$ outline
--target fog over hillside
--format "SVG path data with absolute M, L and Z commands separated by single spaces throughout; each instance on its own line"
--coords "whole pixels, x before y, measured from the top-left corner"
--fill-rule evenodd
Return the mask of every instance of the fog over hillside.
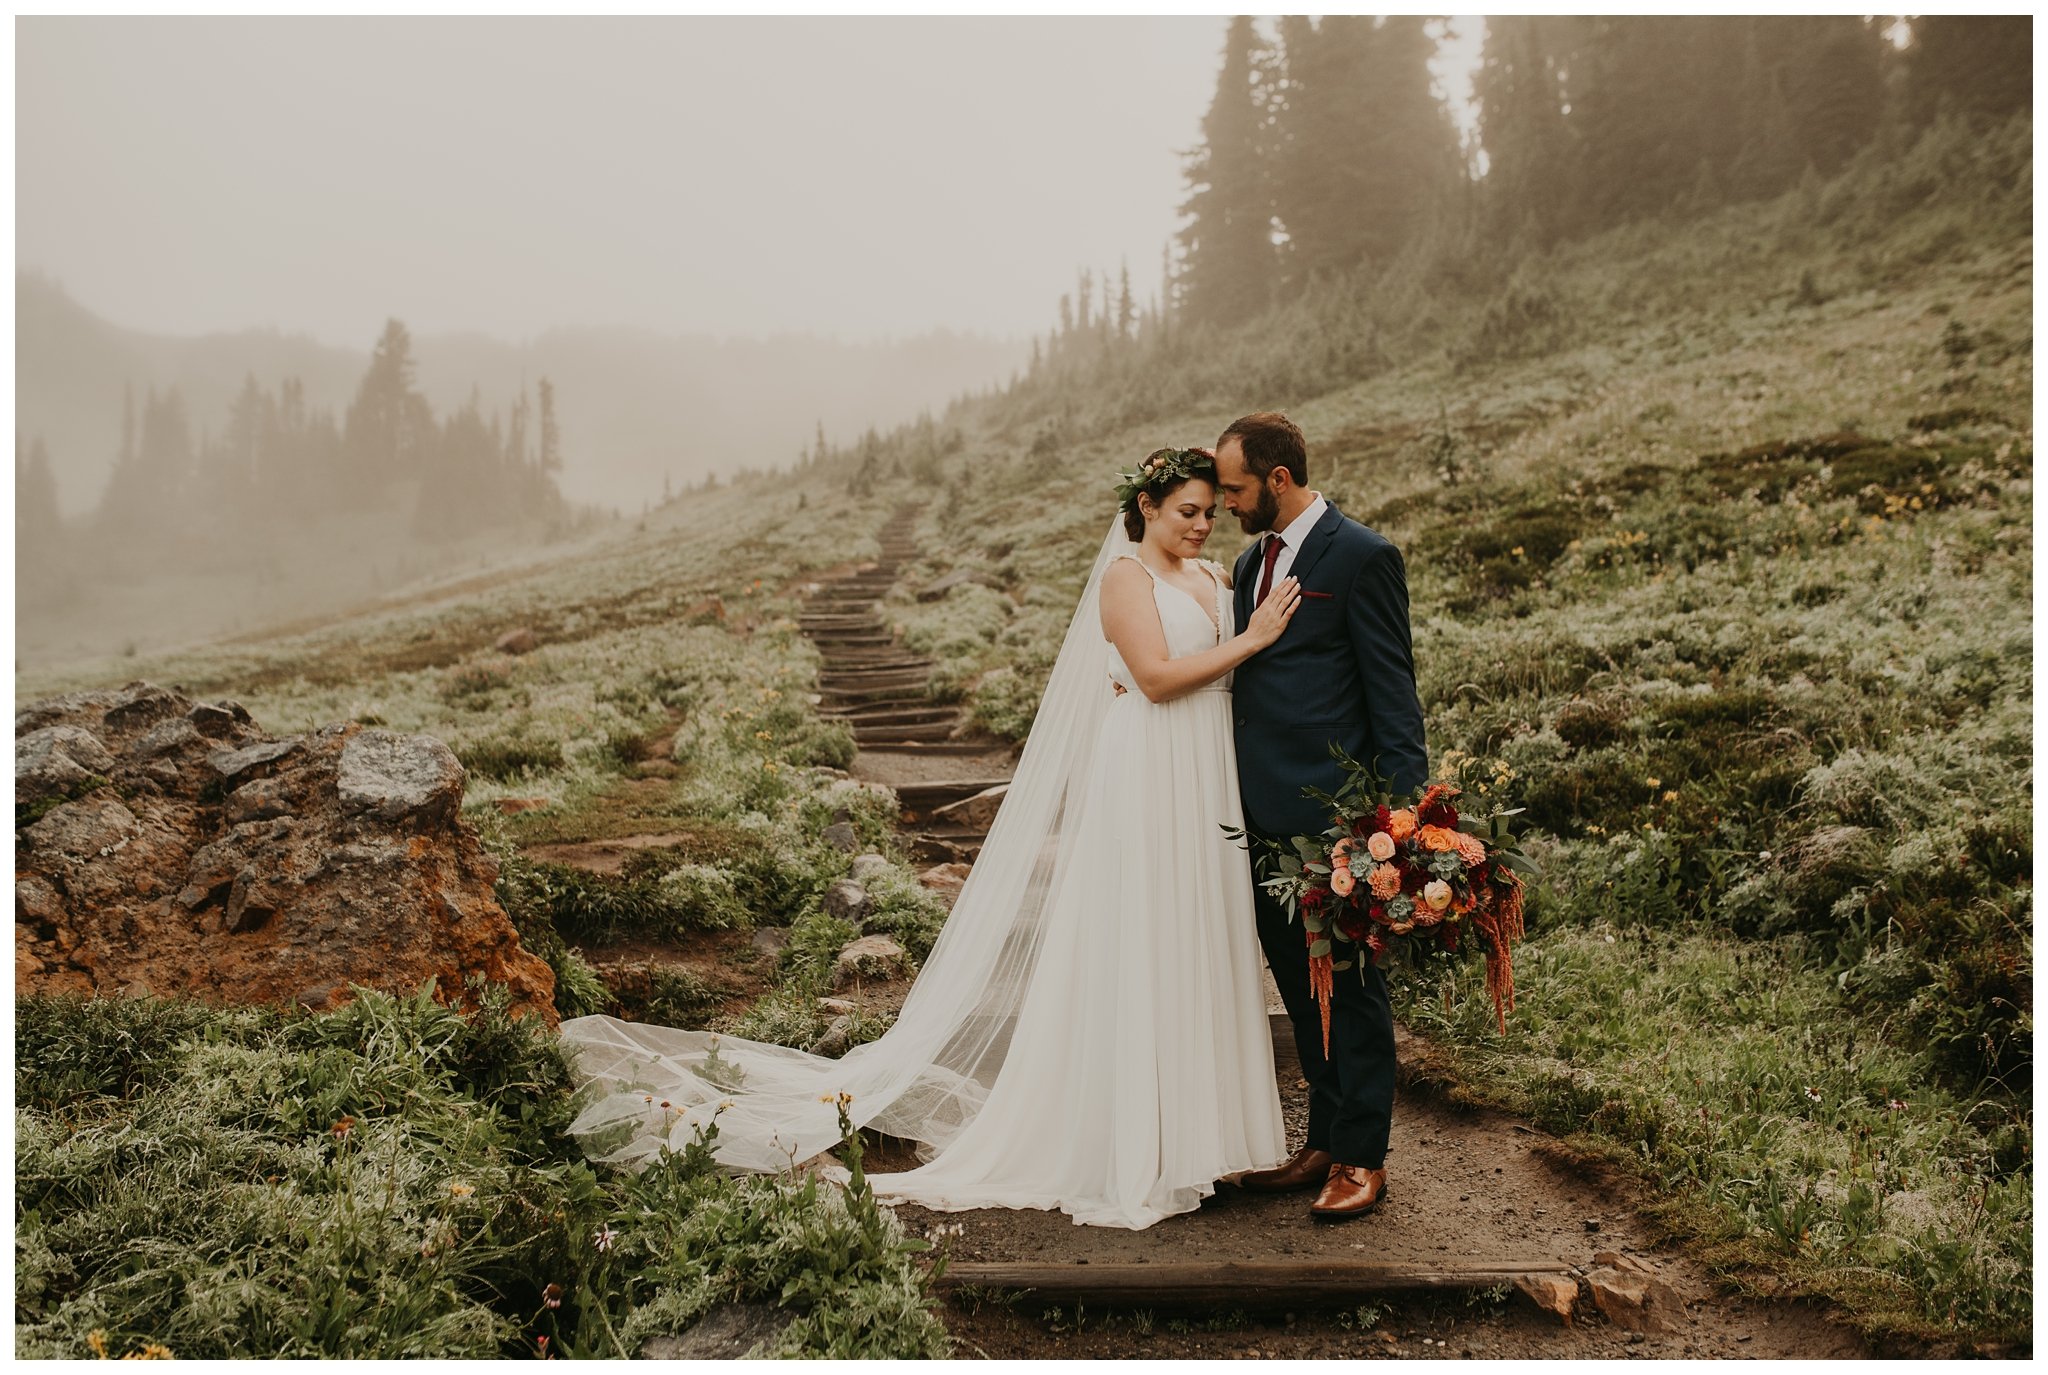
M 507 406 L 519 390 L 547 376 L 556 387 L 564 462 L 558 485 L 570 502 L 631 510 L 713 473 L 787 465 L 812 443 L 820 425 L 835 444 L 857 439 L 868 427 L 889 428 L 961 395 L 1003 383 L 1029 356 L 1029 342 L 941 331 L 889 342 L 848 343 L 800 333 L 757 339 L 665 334 L 632 328 L 553 329 L 527 341 L 505 341 L 474 333 L 416 336 L 419 390 L 437 412 L 459 408 L 475 392 L 485 413 Z M 357 351 L 266 328 L 181 338 L 132 330 L 92 312 L 47 275 L 17 273 L 16 354 L 17 432 L 46 441 L 63 514 L 82 516 L 99 501 L 120 444 L 124 389 L 181 392 L 196 430 L 220 432 L 247 377 L 268 389 L 297 377 L 310 409 L 343 412 L 354 396 L 374 339 Z

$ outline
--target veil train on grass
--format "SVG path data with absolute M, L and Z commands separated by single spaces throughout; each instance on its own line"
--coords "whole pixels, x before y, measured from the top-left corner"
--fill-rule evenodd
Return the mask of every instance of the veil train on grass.
M 680 1149 L 716 1116 L 715 1156 L 734 1168 L 768 1172 L 815 1156 L 840 1142 L 836 1094 L 850 1094 L 852 1123 L 919 1143 L 919 1156 L 929 1161 L 974 1117 L 1000 1068 L 1042 944 L 1044 907 L 1074 846 L 1061 843 L 1070 802 L 1111 702 L 1108 647 L 1100 625 L 1099 594 L 1104 571 L 1113 558 L 1136 549 L 1114 518 L 1087 578 L 1007 793 L 986 841 L 894 1025 L 885 1035 L 835 1060 L 772 1044 L 592 1015 L 563 1022 L 562 1039 L 574 1054 L 579 1080 L 599 1084 L 601 1093 L 570 1127 L 593 1158 L 638 1167 L 668 1148 Z

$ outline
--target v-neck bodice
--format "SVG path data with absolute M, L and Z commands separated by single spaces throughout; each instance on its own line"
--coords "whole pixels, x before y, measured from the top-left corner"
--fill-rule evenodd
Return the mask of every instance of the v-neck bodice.
M 1219 566 L 1204 560 L 1196 562 L 1210 581 L 1212 592 L 1209 609 L 1205 612 L 1202 602 L 1185 589 L 1163 578 L 1135 555 L 1123 555 L 1143 567 L 1154 583 L 1154 597 L 1169 658 L 1181 658 L 1213 648 L 1229 637 L 1225 627 L 1232 627 L 1232 611 Z M 1130 693 L 1137 694 L 1136 682 L 1113 642 L 1109 646 L 1111 677 Z M 1197 691 L 1228 690 L 1233 675 L 1228 674 Z

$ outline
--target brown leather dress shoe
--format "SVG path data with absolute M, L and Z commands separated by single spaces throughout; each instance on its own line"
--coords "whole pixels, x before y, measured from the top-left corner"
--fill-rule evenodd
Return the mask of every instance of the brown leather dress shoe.
M 1339 1221 L 1362 1216 L 1374 1210 L 1388 1193 L 1385 1168 L 1373 1169 L 1334 1163 L 1330 1166 L 1326 1182 L 1310 1210 L 1313 1219 L 1329 1221 Z
M 1328 1152 L 1304 1147 L 1283 1164 L 1271 1169 L 1249 1172 L 1236 1180 L 1239 1187 L 1254 1192 L 1279 1193 L 1318 1187 L 1327 1179 L 1332 1159 Z

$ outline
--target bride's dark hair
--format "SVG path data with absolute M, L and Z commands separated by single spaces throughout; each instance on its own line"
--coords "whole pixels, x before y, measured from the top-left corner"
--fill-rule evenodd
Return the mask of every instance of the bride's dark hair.
M 1152 451 L 1132 477 L 1142 478 L 1148 467 L 1157 467 L 1159 475 L 1146 481 L 1130 483 L 1130 494 L 1123 508 L 1124 531 L 1133 543 L 1142 543 L 1146 521 L 1139 504 L 1139 497 L 1149 495 L 1157 505 L 1191 478 L 1200 478 L 1213 484 L 1215 477 L 1215 454 L 1210 450 L 1201 448 L 1179 449 L 1168 448 Z

